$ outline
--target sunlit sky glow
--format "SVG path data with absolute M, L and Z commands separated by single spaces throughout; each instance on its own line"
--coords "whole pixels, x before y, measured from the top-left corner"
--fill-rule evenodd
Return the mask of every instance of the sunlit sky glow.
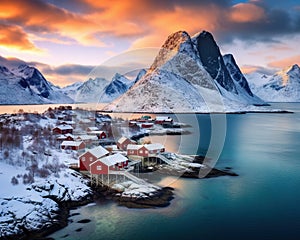
M 299 1 L 288 0 L 284 1 L 258 0 L 241 1 L 233 0 L 188 0 L 184 1 L 158 0 L 149 1 L 143 0 L 122 0 L 106 1 L 84 0 L 13 0 L 1 0 L 0 17 L 0 64 L 7 63 L 7 58 L 18 58 L 38 67 L 47 79 L 58 85 L 65 85 L 77 81 L 83 81 L 91 70 L 108 59 L 128 50 L 147 47 L 160 47 L 169 34 L 179 30 L 185 30 L 191 35 L 203 30 L 212 32 L 223 53 L 232 53 L 245 73 L 257 69 L 263 72 L 272 72 L 296 63 L 300 64 L 300 51 L 297 46 L 300 41 L 300 5 Z

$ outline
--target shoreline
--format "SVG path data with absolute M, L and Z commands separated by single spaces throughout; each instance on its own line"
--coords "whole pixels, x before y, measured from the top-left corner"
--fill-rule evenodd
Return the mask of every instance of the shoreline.
M 1 240 L 11 240 L 18 239 L 22 240 L 29 239 L 51 240 L 53 238 L 48 238 L 49 235 L 67 226 L 70 215 L 70 210 L 87 205 L 87 204 L 94 203 L 98 200 L 101 199 L 112 201 L 119 206 L 126 207 L 130 209 L 150 209 L 148 208 L 157 209 L 169 206 L 174 198 L 175 192 L 174 194 L 175 189 L 171 187 L 164 187 L 157 190 L 156 193 L 146 198 L 126 197 L 119 195 L 120 192 L 109 187 L 96 187 L 89 184 L 93 193 L 85 196 L 81 201 L 72 201 L 62 202 L 58 200 L 53 196 L 46 196 L 58 204 L 59 208 L 57 215 L 52 219 L 50 226 L 38 230 L 32 231 L 25 229 L 23 234 L 9 236 L 1 238 Z M 223 170 L 212 168 L 208 175 L 203 178 L 213 178 L 223 176 L 238 176 L 238 174 L 230 171 L 232 169 Z M 201 179 L 198 175 L 200 169 L 194 168 L 192 172 L 185 172 L 178 177 L 182 178 L 188 178 Z M 201 156 L 195 156 L 195 162 L 199 163 L 203 157 Z M 161 173 L 173 175 L 171 171 L 164 171 Z

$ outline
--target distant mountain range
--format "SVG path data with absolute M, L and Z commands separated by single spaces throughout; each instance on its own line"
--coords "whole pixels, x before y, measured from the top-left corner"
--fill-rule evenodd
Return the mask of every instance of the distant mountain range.
M 256 111 L 258 106 L 267 104 L 264 102 L 300 102 L 300 67 L 296 65 L 270 76 L 254 73 L 244 76 L 238 66 L 232 54 L 222 56 L 218 46 L 211 33 L 204 31 L 192 37 L 186 31 L 179 31 L 170 35 L 162 46 L 160 51 L 147 71 L 143 69 L 138 73 L 135 79 L 129 79 L 123 75 L 116 73 L 112 79 L 96 78 L 90 78 L 84 82 L 78 82 L 63 88 L 58 87 L 46 80 L 39 70 L 18 59 L 8 60 L 0 56 L 0 104 L 28 104 L 98 102 L 109 104 L 103 109 L 109 111 L 148 112 L 217 112 Z
M 300 102 L 300 67 L 296 64 L 276 73 L 275 75 L 269 76 L 264 74 L 254 73 L 249 74 L 246 76 L 250 84 L 251 90 L 258 96 L 268 102 Z

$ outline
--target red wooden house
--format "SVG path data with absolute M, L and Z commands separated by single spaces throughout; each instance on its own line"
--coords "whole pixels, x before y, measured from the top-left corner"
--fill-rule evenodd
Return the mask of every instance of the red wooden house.
M 128 165 L 128 158 L 124 156 L 119 153 L 116 154 L 107 156 L 98 160 L 94 162 L 89 165 L 90 169 L 90 173 L 93 174 L 99 175 L 106 174 L 110 174 L 110 171 L 118 171 L 122 169 L 126 166 Z
M 131 145 L 131 144 L 127 146 L 127 155 L 129 156 L 148 157 L 153 157 L 160 153 L 165 151 L 165 147 L 161 144 L 160 143 L 156 143 L 154 144 L 136 145 Z
M 86 146 L 84 142 L 82 141 L 63 141 L 61 144 L 61 149 L 63 149 L 68 150 L 66 149 L 75 150 L 80 150 L 85 149 Z
M 91 131 L 86 133 L 89 135 L 94 135 L 98 137 L 98 139 L 103 139 L 107 138 L 107 134 L 103 131 Z
M 52 129 L 52 132 L 56 134 L 68 134 L 68 133 L 72 134 L 73 132 L 73 127 L 69 125 L 59 125 Z
M 89 169 L 90 164 L 94 162 L 103 157 L 108 156 L 109 152 L 104 148 L 102 146 L 98 146 L 98 147 L 91 149 L 90 149 L 81 155 L 79 157 L 79 165 L 80 171 L 88 171 Z
M 117 145 L 118 149 L 119 149 L 126 151 L 127 150 L 127 146 L 130 144 L 135 145 L 136 143 L 135 141 L 131 140 L 130 139 L 125 137 L 121 137 L 117 142 Z
M 164 145 L 163 145 L 159 143 L 154 143 L 152 144 L 148 144 L 144 145 L 147 150 L 148 150 L 148 157 L 154 156 L 162 152 L 165 152 L 165 148 Z

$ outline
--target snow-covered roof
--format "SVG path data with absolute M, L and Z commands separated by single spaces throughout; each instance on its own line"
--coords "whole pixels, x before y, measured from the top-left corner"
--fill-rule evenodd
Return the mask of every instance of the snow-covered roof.
M 155 143 L 151 144 L 146 144 L 144 145 L 149 151 L 154 150 L 159 150 L 164 149 L 164 145 L 163 145 L 159 143 Z
M 68 133 L 63 136 L 68 137 L 76 138 L 75 137 L 73 134 L 69 133 Z
M 73 127 L 69 125 L 60 125 L 58 126 L 57 126 L 53 129 L 57 128 L 61 130 L 68 130 L 73 129 Z
M 157 119 L 155 120 L 160 121 L 169 121 L 173 119 L 167 116 L 159 116 L 155 118 Z
M 90 167 L 93 163 L 94 164 L 98 161 L 100 161 L 106 165 L 108 166 L 112 166 L 119 163 L 125 162 L 129 159 L 128 158 L 119 153 L 116 154 L 112 155 L 111 155 L 100 159 L 90 164 Z
M 79 145 L 84 142 L 81 141 L 64 141 L 60 144 L 63 146 L 78 146 L 76 147 L 81 146 Z
M 143 145 L 130 144 L 127 146 L 127 150 L 136 150 L 140 149 Z
M 80 135 L 75 137 L 76 139 L 85 141 L 90 140 L 98 140 L 97 136 L 89 135 Z
M 87 131 L 99 131 L 99 128 L 97 127 L 89 127 L 88 126 Z
M 120 145 L 121 144 L 127 140 L 128 138 L 123 136 L 124 137 L 122 137 L 117 141 Z M 130 139 L 130 141 L 131 141 L 131 140 Z
M 87 133 L 90 135 L 101 135 L 101 134 L 106 132 L 103 131 L 91 131 Z
M 76 123 L 73 121 L 62 121 L 64 120 L 60 121 L 59 125 L 60 124 L 64 124 L 73 125 Z
M 109 153 L 106 149 L 101 146 L 97 146 L 99 147 L 96 147 L 92 149 L 88 150 L 88 152 L 89 152 L 97 158 L 100 158 L 104 156 Z

